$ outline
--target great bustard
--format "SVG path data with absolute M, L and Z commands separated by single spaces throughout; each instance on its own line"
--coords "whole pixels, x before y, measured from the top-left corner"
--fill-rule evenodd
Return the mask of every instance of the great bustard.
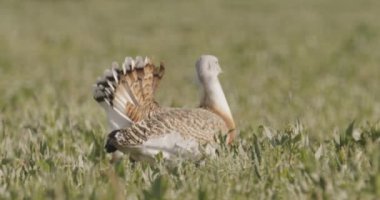
M 101 104 L 107 113 L 111 131 L 108 136 L 105 147 L 108 153 L 119 151 L 129 154 L 133 160 L 152 160 L 157 153 L 161 152 L 165 159 L 171 159 L 180 157 L 194 159 L 206 151 L 200 151 L 201 146 L 213 147 L 217 133 L 227 134 L 227 144 L 231 143 L 235 136 L 235 124 L 228 104 L 218 78 L 221 71 L 217 57 L 210 55 L 203 55 L 196 61 L 196 70 L 198 79 L 201 84 L 202 94 L 199 108 L 194 109 L 162 107 L 154 100 L 154 94 L 163 75 L 165 70 L 162 62 L 158 68 L 146 56 L 145 60 L 139 56 L 134 59 L 127 57 L 121 67 L 113 63 L 112 68 L 105 71 L 104 76 L 96 82 L 94 92 L 94 99 Z

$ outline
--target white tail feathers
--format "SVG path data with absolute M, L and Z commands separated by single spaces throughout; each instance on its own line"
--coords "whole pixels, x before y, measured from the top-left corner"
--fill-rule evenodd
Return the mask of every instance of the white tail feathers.
M 164 72 L 164 66 L 161 64 L 159 68 L 152 64 L 149 58 L 145 57 L 144 60 L 141 56 L 137 56 L 136 59 L 130 57 L 126 57 L 124 62 L 121 67 L 114 61 L 111 68 L 104 71 L 103 77 L 99 78 L 98 79 L 93 92 L 94 99 L 103 106 L 108 114 L 108 117 L 111 127 L 123 128 L 146 117 L 158 106 L 154 99 L 154 93 Z

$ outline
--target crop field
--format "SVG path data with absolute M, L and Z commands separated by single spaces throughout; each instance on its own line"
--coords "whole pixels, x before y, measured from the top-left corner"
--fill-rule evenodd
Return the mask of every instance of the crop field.
M 0 199 L 380 199 L 380 0 L 309 0 L 232 0 L 185 1 L 109 0 L 60 0 L 0 0 Z M 231 147 L 220 145 L 217 158 L 208 158 L 197 164 L 184 161 L 168 167 L 158 156 L 156 165 L 132 163 L 126 158 L 115 164 L 109 164 L 110 157 L 103 149 L 108 130 L 105 113 L 92 98 L 92 86 L 96 80 L 113 61 L 122 62 L 125 56 L 149 55 L 156 64 L 162 61 L 166 64 L 166 72 L 155 98 L 162 106 L 197 107 L 199 102 L 199 94 L 195 79 L 195 62 L 201 54 L 212 54 L 217 56 L 223 70 L 220 79 L 239 130 L 239 136 Z

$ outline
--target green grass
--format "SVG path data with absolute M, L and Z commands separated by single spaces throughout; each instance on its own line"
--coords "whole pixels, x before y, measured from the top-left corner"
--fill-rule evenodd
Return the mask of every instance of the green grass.
M 133 199 L 380 199 L 380 66 L 380 26 L 379 22 L 380 2 L 375 0 L 356 1 L 352 0 L 318 0 L 306 1 L 296 0 L 276 1 L 272 0 L 170 1 L 116 1 L 55 1 L 49 0 L 21 1 L 2 0 L 0 7 L 0 199 L 103 199 L 108 198 Z M 107 130 L 105 114 L 92 98 L 92 85 L 113 60 L 122 61 L 126 55 L 149 55 L 157 62 L 166 62 L 167 70 L 157 95 L 158 103 L 167 106 L 195 107 L 198 103 L 198 92 L 194 80 L 194 61 L 204 52 L 218 56 L 224 72 L 220 78 L 241 134 L 231 150 L 221 146 L 218 159 L 208 159 L 199 166 L 184 162 L 171 169 L 160 163 L 155 166 L 134 165 L 127 160 L 112 166 L 103 148 Z

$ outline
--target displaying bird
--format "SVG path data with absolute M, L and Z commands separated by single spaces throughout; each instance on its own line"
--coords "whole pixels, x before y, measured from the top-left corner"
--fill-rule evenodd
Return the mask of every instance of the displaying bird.
M 120 68 L 117 63 L 112 63 L 112 68 L 105 71 L 103 77 L 99 78 L 94 88 L 93 98 L 106 110 L 111 131 L 108 135 L 105 148 L 108 153 L 119 151 L 129 154 L 130 158 L 137 161 L 143 160 L 152 161 L 158 153 L 162 152 L 163 158 L 170 160 L 178 158 L 191 159 L 195 160 L 204 154 L 213 154 L 217 134 L 227 134 L 226 142 L 230 144 L 235 136 L 235 123 L 218 77 L 221 71 L 217 57 L 210 55 L 202 55 L 195 64 L 198 79 L 202 90 L 199 108 L 183 108 L 162 107 L 154 100 L 154 94 L 164 73 L 165 69 L 162 63 L 157 68 L 147 57 L 143 58 L 139 56 L 135 58 L 127 57 Z

